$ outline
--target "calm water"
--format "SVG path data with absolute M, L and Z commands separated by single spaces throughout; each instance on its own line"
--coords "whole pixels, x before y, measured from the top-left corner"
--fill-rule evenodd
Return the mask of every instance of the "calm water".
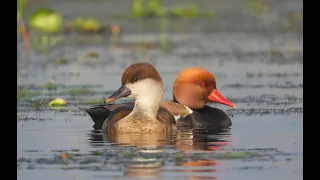
M 220 19 L 230 23 L 219 24 L 219 18 L 210 24 L 208 20 L 195 21 L 204 26 L 190 26 L 185 22 L 180 24 L 183 29 L 188 26 L 188 32 L 179 33 L 175 30 L 168 34 L 170 52 L 161 51 L 159 43 L 160 36 L 152 30 L 154 23 L 145 22 L 145 33 L 136 33 L 137 29 L 136 24 L 131 22 L 121 22 L 126 31 L 117 44 L 112 43 L 105 37 L 81 37 L 73 35 L 63 40 L 48 53 L 42 54 L 32 51 L 27 61 L 24 55 L 23 44 L 18 43 L 18 52 L 17 67 L 18 71 L 17 104 L 17 178 L 23 180 L 46 179 L 51 180 L 78 179 L 140 179 L 144 177 L 151 177 L 157 179 L 258 179 L 301 180 L 303 175 L 303 58 L 303 42 L 301 22 L 292 23 L 292 28 L 280 28 L 281 18 L 288 19 L 290 13 L 302 9 L 298 1 L 294 1 L 290 6 L 286 6 L 284 1 L 277 6 L 273 4 L 274 11 L 256 22 L 251 20 L 239 26 L 223 15 Z M 76 108 L 102 103 L 102 99 L 116 90 L 120 85 L 121 72 L 130 64 L 139 61 L 150 62 L 158 69 L 164 81 L 164 97 L 170 100 L 173 82 L 178 72 L 185 67 L 201 66 L 215 74 L 219 91 L 237 105 L 237 109 L 233 110 L 223 105 L 211 104 L 225 111 L 231 116 L 233 124 L 231 129 L 220 132 L 210 130 L 192 131 L 182 130 L 168 141 L 149 141 L 152 146 L 162 145 L 160 148 L 146 148 L 124 144 L 124 140 L 116 142 L 103 138 L 101 132 L 93 129 L 93 123 L 88 115 Z M 63 97 L 68 103 L 64 109 L 52 109 L 47 106 L 48 102 L 57 97 Z M 68 18 L 74 16 L 84 3 L 71 11 L 65 11 L 71 2 L 50 4 L 66 13 Z M 228 6 L 220 4 L 221 12 L 234 12 L 230 17 L 244 18 Z M 266 22 L 273 23 L 269 32 L 263 31 Z M 55 89 L 47 89 L 51 78 L 54 78 Z M 57 59 L 66 59 L 66 64 L 57 64 Z M 139 145 L 144 140 L 135 140 L 134 144 Z M 223 26 L 227 31 L 214 29 Z M 88 14 L 94 14 L 92 9 L 88 8 Z M 97 7 L 98 1 L 91 5 Z M 144 46 L 146 42 L 153 46 Z M 98 17 L 101 9 L 97 8 Z M 101 5 L 107 7 L 108 2 Z
M 72 179 L 105 179 L 129 177 L 133 178 L 144 175 L 155 177 L 159 179 L 182 179 L 186 178 L 203 179 L 227 178 L 280 179 L 302 179 L 302 145 L 302 119 L 300 115 L 280 116 L 245 116 L 233 118 L 234 125 L 230 133 L 225 133 L 221 135 L 201 133 L 195 134 L 188 132 L 181 133 L 175 142 L 164 147 L 163 151 L 145 153 L 142 149 L 115 145 L 101 140 L 101 133 L 92 131 L 90 127 L 92 124 L 87 117 L 81 117 L 73 115 L 69 115 L 70 120 L 66 120 L 66 115 L 60 114 L 55 116 L 51 113 L 54 119 L 45 121 L 19 121 L 18 126 L 18 179 Z M 66 163 L 58 158 L 61 152 L 70 152 L 74 157 Z M 136 159 L 145 160 L 143 169 L 134 168 L 134 165 L 140 164 Z M 219 153 L 225 154 L 229 152 L 234 153 L 235 158 L 231 155 L 219 156 Z

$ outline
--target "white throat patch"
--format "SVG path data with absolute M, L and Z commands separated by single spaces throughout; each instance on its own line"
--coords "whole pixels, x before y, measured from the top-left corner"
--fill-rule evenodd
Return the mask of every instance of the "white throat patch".
M 131 94 L 129 97 L 135 98 L 135 102 L 138 107 L 146 113 L 153 117 L 154 115 L 154 118 L 157 114 L 163 95 L 163 90 L 161 82 L 156 82 L 155 80 L 151 79 L 145 79 L 132 83 L 126 84 L 126 85 L 131 92 Z

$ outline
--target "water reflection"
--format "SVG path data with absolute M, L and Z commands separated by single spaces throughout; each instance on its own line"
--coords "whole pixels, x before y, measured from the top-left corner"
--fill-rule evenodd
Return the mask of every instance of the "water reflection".
M 90 135 L 89 141 L 92 146 L 100 145 L 104 142 L 114 143 L 118 144 L 134 146 L 140 147 L 157 148 L 162 147 L 168 145 L 174 145 L 175 150 L 181 150 L 185 152 L 192 151 L 190 152 L 205 151 L 213 151 L 217 150 L 221 147 L 228 145 L 232 139 L 231 132 L 231 128 L 224 128 L 222 129 L 196 129 L 192 130 L 188 129 L 183 129 L 179 130 L 176 134 L 172 136 L 168 136 L 164 134 L 153 134 L 141 135 L 123 134 L 115 136 L 108 136 L 101 132 L 101 130 L 93 130 L 89 133 Z
M 231 136 L 231 132 L 229 128 L 226 129 L 212 129 L 190 130 L 182 130 L 178 133 L 176 138 L 175 149 L 180 150 L 184 153 L 185 161 L 179 162 L 176 163 L 177 167 L 184 167 L 183 169 L 177 168 L 179 169 L 173 169 L 170 171 L 179 172 L 190 173 L 189 179 L 218 179 L 211 174 L 217 172 L 216 168 L 220 163 L 215 159 L 210 159 L 199 158 L 201 159 L 194 158 L 194 153 L 205 152 L 211 152 L 219 150 L 222 147 L 230 145 Z M 210 173 L 212 176 L 200 176 L 191 175 L 195 173 Z
M 92 132 L 91 130 L 89 134 L 90 136 L 89 141 L 91 145 L 95 144 L 99 143 L 97 144 L 101 144 L 102 141 L 103 143 L 103 138 L 101 130 L 92 130 Z
M 124 175 L 126 176 L 133 177 L 146 178 L 146 177 L 150 178 L 159 177 L 161 174 L 161 168 L 163 167 L 163 163 L 161 158 L 159 158 L 164 152 L 163 150 L 159 149 L 141 149 L 139 150 L 138 151 L 139 157 L 134 158 L 130 161 L 125 164 L 124 167 Z
M 160 133 L 152 133 L 148 134 L 118 134 L 111 136 L 104 134 L 103 135 L 104 140 L 108 141 L 109 142 L 115 143 L 123 145 L 127 145 L 140 147 L 151 148 L 157 148 L 165 146 L 170 144 L 170 139 L 171 137 L 166 134 Z
M 109 136 L 106 134 L 101 132 L 101 130 L 93 130 L 90 134 L 90 145 L 95 147 L 100 146 L 104 146 L 109 152 L 111 147 L 110 143 L 118 147 L 129 148 L 133 146 L 137 148 L 132 155 L 128 155 L 119 162 L 124 167 L 123 172 L 124 176 L 139 178 L 154 178 L 160 175 L 163 164 L 163 158 L 164 151 L 164 147 L 173 143 L 174 142 L 169 139 L 173 137 L 163 134 L 144 134 L 140 135 L 124 134 L 113 136 Z M 119 152 L 119 156 L 121 156 L 121 152 Z
M 90 145 L 94 147 L 100 146 L 105 149 L 109 149 L 115 147 L 129 148 L 135 147 L 130 157 L 123 158 L 119 162 L 123 169 L 123 175 L 125 176 L 137 178 L 158 178 L 164 175 L 163 173 L 177 174 L 178 177 L 187 177 L 190 179 L 216 179 L 213 173 L 217 172 L 217 167 L 222 163 L 218 160 L 210 157 L 206 158 L 203 156 L 197 158 L 197 154 L 208 153 L 212 153 L 224 147 L 229 146 L 232 140 L 231 129 L 227 128 L 228 129 L 203 129 L 199 130 L 181 129 L 174 136 L 168 137 L 159 134 L 149 135 L 121 135 L 114 137 L 109 137 L 105 135 L 99 130 L 91 130 Z M 168 164 L 164 167 L 166 163 L 173 163 L 174 166 L 167 167 Z M 170 153 L 166 150 L 173 150 L 177 153 Z M 118 151 L 118 155 L 121 156 L 121 151 Z M 111 142 L 113 146 L 109 146 Z
M 214 151 L 219 149 L 220 147 L 225 146 L 229 144 L 231 140 L 231 129 L 229 128 L 222 128 L 220 129 L 204 129 L 184 130 L 180 130 L 177 134 L 175 145 L 175 149 L 182 150 L 185 152 L 190 152 L 209 151 Z

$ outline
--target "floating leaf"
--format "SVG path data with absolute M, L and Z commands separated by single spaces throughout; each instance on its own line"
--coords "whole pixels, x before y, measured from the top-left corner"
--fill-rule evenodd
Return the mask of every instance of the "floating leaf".
M 50 104 L 47 104 L 51 107 L 62 106 L 66 105 L 67 103 L 64 99 L 60 98 L 56 98 L 56 99 L 48 103 Z
M 29 21 L 30 26 L 41 31 L 51 33 L 57 32 L 61 29 L 63 21 L 62 17 L 60 14 L 53 10 L 48 8 L 42 8 L 35 11 L 30 18 Z

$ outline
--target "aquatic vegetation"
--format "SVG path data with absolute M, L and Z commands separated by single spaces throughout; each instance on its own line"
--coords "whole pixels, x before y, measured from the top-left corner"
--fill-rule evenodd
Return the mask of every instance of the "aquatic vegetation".
M 44 34 L 39 35 L 29 38 L 28 34 L 23 34 L 27 47 L 32 47 L 37 53 L 46 53 L 54 46 L 63 41 L 63 37 L 54 37 L 48 36 L 48 34 L 56 33 L 62 30 L 67 33 L 73 30 L 77 32 L 96 33 L 107 31 L 111 36 L 116 38 L 120 36 L 121 32 L 121 29 L 119 25 L 107 25 L 103 26 L 98 20 L 91 17 L 78 17 L 74 19 L 65 27 L 63 27 L 63 18 L 61 13 L 49 8 L 39 8 L 30 16 L 29 23 L 30 27 Z M 161 34 L 160 42 L 162 49 L 166 50 L 168 49 L 167 24 L 167 17 L 185 18 L 189 18 L 203 16 L 212 16 L 214 13 L 206 13 L 200 12 L 197 6 L 193 4 L 191 4 L 184 6 L 178 6 L 167 9 L 163 6 L 161 0 L 134 0 L 132 6 L 132 12 L 128 15 L 122 17 L 129 18 L 140 19 L 154 17 L 159 17 Z M 27 32 L 23 25 L 18 26 L 18 31 Z M 27 0 L 21 0 L 21 5 L 26 4 Z M 57 61 L 57 64 L 64 64 L 65 61 Z
M 133 156 L 133 153 L 129 151 L 127 151 L 122 154 L 126 157 L 130 157 Z
M 28 4 L 29 2 L 29 0 L 17 0 L 17 19 L 20 20 L 21 20 L 23 15 L 23 11 Z
M 43 99 L 35 99 L 31 100 L 30 104 L 31 102 L 31 107 L 33 107 L 35 111 L 36 110 L 40 110 L 40 108 L 46 105 L 43 101 Z
M 55 83 L 55 79 L 53 76 L 48 83 L 43 85 L 43 88 L 50 90 L 55 89 L 57 89 L 57 85 Z
M 29 20 L 29 25 L 33 28 L 34 28 L 43 32 L 51 33 L 55 33 L 61 30 L 63 22 L 62 16 L 57 12 L 52 9 L 48 8 L 39 8 L 41 9 L 37 9 L 31 16 Z
M 100 57 L 100 53 L 93 51 L 89 52 L 87 54 L 88 57 L 93 58 L 99 58 Z
M 56 33 L 62 30 L 63 19 L 61 14 L 60 14 L 54 10 L 49 8 L 39 8 L 33 13 L 29 19 L 28 24 L 31 28 L 32 29 L 40 32 L 40 36 L 39 34 L 35 35 L 28 35 L 28 39 L 30 42 L 30 47 L 32 47 L 36 52 L 41 53 L 46 53 L 53 47 L 57 45 L 63 41 L 63 37 L 57 36 L 52 36 L 52 33 Z
M 22 97 L 28 96 L 32 96 L 39 95 L 42 93 L 40 92 L 34 92 L 26 90 L 18 90 L 17 93 L 17 97 L 18 99 Z
M 242 158 L 246 158 L 255 154 L 247 152 L 226 152 L 224 153 L 216 153 L 215 156 L 217 158 L 231 159 L 240 158 L 240 159 Z
M 103 155 L 103 152 L 98 150 L 96 151 L 94 151 L 94 155 L 101 156 Z
M 73 89 L 65 91 L 64 91 L 60 94 L 78 95 L 81 95 L 93 93 L 91 91 L 85 88 L 81 88 L 79 89 Z
M 144 5 L 144 0 L 135 0 L 133 1 L 132 10 L 132 16 L 135 17 L 141 18 L 146 17 L 161 16 L 165 14 L 165 10 L 163 9 L 159 0 L 148 0 L 147 2 L 147 6 Z
M 50 101 L 48 105 L 51 107 L 54 107 L 63 106 L 67 104 L 66 100 L 65 100 L 61 98 L 55 98 L 57 99 L 51 101 L 51 103 Z
M 167 29 L 167 23 L 166 18 L 162 17 L 160 23 L 161 35 L 160 40 L 161 46 L 163 49 L 167 49 L 168 47 L 168 40 L 166 31 Z
M 32 48 L 38 53 L 46 53 L 50 51 L 53 47 L 55 47 L 65 40 L 64 37 L 60 36 L 56 36 L 42 35 L 37 34 L 33 35 L 31 33 L 29 40 L 30 38 L 30 43 Z
M 98 88 L 102 88 L 102 85 L 100 84 L 72 84 L 74 85 L 61 84 L 55 83 L 55 79 L 53 76 L 49 81 L 48 83 L 44 84 L 31 84 L 21 85 L 17 85 L 17 89 L 26 90 L 43 90 L 43 88 L 50 88 L 50 86 L 52 86 L 61 89 L 81 89 Z M 112 91 L 105 91 L 105 93 L 112 93 Z
M 21 96 L 31 93 L 29 91 L 23 90 L 18 90 L 17 93 L 18 98 L 20 96 Z
M 163 16 L 181 18 L 189 18 L 203 16 L 207 16 L 211 17 L 215 14 L 211 13 L 200 12 L 198 8 L 195 4 L 189 4 L 185 6 L 176 6 L 170 9 L 165 9 L 162 5 L 161 0 L 145 0 L 147 1 L 141 0 L 134 0 L 132 6 L 132 13 L 128 16 L 126 17 L 141 18 L 161 17 Z
M 73 27 L 76 31 L 85 32 L 96 32 L 100 31 L 102 27 L 99 21 L 93 18 L 83 18 L 80 17 L 73 19 L 70 25 L 72 29 Z
M 278 73 L 270 73 L 266 76 L 273 77 L 298 77 L 303 75 L 300 73 L 285 73 L 287 72 L 282 73 L 276 72 Z
M 22 35 L 26 50 L 30 50 L 31 46 L 36 52 L 43 53 L 48 52 L 49 49 L 54 46 L 59 42 L 61 42 L 61 37 L 49 37 L 46 35 L 42 35 L 32 36 L 29 34 L 30 28 L 39 31 L 43 33 L 56 33 L 62 29 L 63 19 L 61 15 L 57 12 L 52 9 L 48 8 L 40 8 L 35 11 L 30 17 L 28 21 L 28 29 L 22 19 L 24 9 L 30 4 L 31 0 L 18 0 L 17 3 L 17 33 Z
M 279 50 L 272 49 L 267 51 L 266 52 L 266 53 L 272 56 L 279 56 L 283 58 L 284 58 L 284 54 Z
M 258 14 L 265 13 L 268 9 L 268 4 L 267 4 L 262 0 L 246 0 L 244 3 L 244 7 L 250 11 L 250 12 L 254 14 Z
M 29 1 L 30 0 L 17 0 L 17 21 L 18 25 L 17 26 L 17 33 L 23 34 L 22 35 L 24 43 L 25 46 L 28 51 L 30 48 L 29 36 L 27 30 L 23 21 L 22 20 L 23 12 L 24 8 L 28 5 Z
M 158 0 L 148 0 L 146 7 L 144 4 L 144 0 L 134 0 L 132 6 L 132 13 L 128 16 L 125 17 L 130 18 L 136 18 L 140 19 L 141 18 L 160 17 L 160 25 L 161 37 L 160 39 L 161 47 L 166 50 L 168 42 L 167 44 L 167 42 L 168 40 L 166 31 L 167 27 L 166 14 L 167 16 L 167 10 L 165 10 L 162 6 L 161 2 Z
M 56 64 L 63 65 L 63 64 L 67 64 L 67 60 L 64 58 L 60 58 L 56 59 Z
M 142 19 L 155 17 L 159 18 L 160 28 L 160 40 L 161 48 L 164 50 L 168 50 L 167 23 L 167 18 L 171 17 L 174 18 L 193 18 L 202 16 L 203 17 L 213 17 L 215 13 L 211 12 L 200 12 L 199 8 L 194 4 L 190 3 L 185 6 L 175 6 L 169 9 L 167 9 L 162 5 L 161 0 L 134 0 L 132 6 L 132 13 L 128 15 L 122 16 L 119 17 L 127 18 Z
M 273 115 L 285 115 L 296 114 L 300 115 L 303 114 L 303 108 L 296 108 L 278 109 L 272 109 L 254 108 L 251 108 L 247 109 L 242 109 L 230 110 L 226 110 L 226 113 L 231 116 L 238 115 L 252 116 L 259 115 L 259 116 L 266 115 L 272 116 Z
M 195 17 L 199 15 L 200 14 L 199 10 L 196 6 L 192 5 L 194 6 L 184 7 L 186 8 L 179 7 L 175 7 L 171 10 L 170 14 L 171 16 L 180 17 Z

